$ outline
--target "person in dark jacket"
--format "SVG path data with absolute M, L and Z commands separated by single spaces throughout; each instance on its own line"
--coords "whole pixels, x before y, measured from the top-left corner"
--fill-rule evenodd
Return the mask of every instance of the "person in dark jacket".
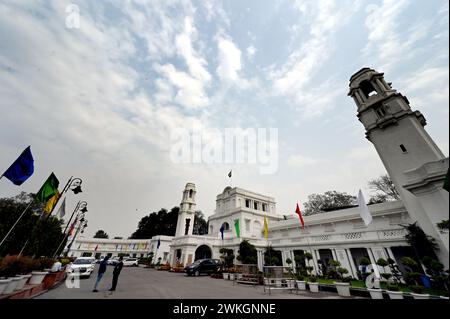
M 113 272 L 112 286 L 110 290 L 108 291 L 115 291 L 117 284 L 118 278 L 123 267 L 123 257 L 121 256 L 119 257 L 119 261 L 115 266 Z
M 109 256 L 105 256 L 105 258 L 100 262 L 97 279 L 94 287 L 93 292 L 98 292 L 97 288 L 99 283 L 101 280 L 103 276 L 106 271 L 107 267 L 107 262 L 109 258 Z

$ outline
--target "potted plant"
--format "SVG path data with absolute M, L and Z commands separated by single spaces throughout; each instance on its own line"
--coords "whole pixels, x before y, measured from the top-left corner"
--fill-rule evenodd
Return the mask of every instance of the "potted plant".
M 2 259 L 0 266 L 0 280 L 2 278 L 3 294 L 10 294 L 16 289 L 17 285 L 22 278 L 20 276 L 16 276 L 19 270 L 18 267 L 17 256 L 12 256 L 8 255 Z
M 304 280 L 304 276 L 302 274 L 298 274 L 296 277 L 296 282 L 297 288 L 298 290 L 302 290 L 305 291 L 306 289 L 306 281 Z
M 419 285 L 412 285 L 414 286 L 410 286 L 411 291 L 412 291 L 411 295 L 412 295 L 414 299 L 430 299 L 430 295 L 428 294 L 423 294 L 424 290 L 424 287 Z
M 23 289 L 28 280 L 30 279 L 32 275 L 28 273 L 30 273 L 32 269 L 32 262 L 33 262 L 31 258 L 26 256 L 17 256 L 16 262 L 17 268 L 17 277 L 20 277 L 20 279 L 17 283 L 15 290 L 19 290 Z
M 308 282 L 308 285 L 311 292 L 315 293 L 319 292 L 319 283 L 317 281 L 317 277 L 315 276 L 310 276 L 307 282 Z
M 360 260 L 360 270 L 361 276 L 363 281 L 365 281 L 368 275 L 366 270 L 368 265 L 372 264 L 371 263 L 370 259 L 366 257 L 362 257 Z
M 230 280 L 234 281 L 235 279 L 235 272 L 234 268 L 233 268 L 229 270 L 229 280 Z
M 334 282 L 335 288 L 336 286 L 337 291 L 340 296 L 349 297 L 350 297 L 350 284 L 347 282 L 343 282 L 344 275 L 348 273 L 348 271 L 346 268 L 342 267 L 340 262 L 336 260 L 331 260 L 330 262 L 330 266 L 333 267 L 334 272 L 336 273 L 338 277 Z
M 264 283 L 264 275 L 262 271 L 258 271 L 257 276 L 258 280 L 258 284 L 261 285 L 265 284 Z
M 223 279 L 227 280 L 231 279 L 229 277 L 229 272 L 227 271 L 225 271 L 222 273 Z
M 314 267 L 310 266 L 310 262 L 313 258 L 312 254 L 308 252 L 304 253 L 304 258 L 305 258 L 307 262 L 306 261 L 306 266 L 305 268 L 307 272 L 308 275 L 311 275 L 312 273 L 312 269 L 313 271 Z
M 47 264 L 46 264 L 44 259 L 40 260 L 41 259 L 34 259 L 32 265 L 32 269 L 33 271 L 31 272 L 32 276 L 29 280 L 29 284 L 33 285 L 37 285 L 41 284 L 44 279 L 44 278 L 49 272 L 43 270 L 46 268 Z
M 378 288 L 367 288 L 367 291 L 369 291 L 371 298 L 372 299 L 383 299 L 383 290 Z
M 404 299 L 403 296 L 403 292 L 401 291 L 400 290 L 399 286 L 395 284 L 389 284 L 387 287 L 387 292 L 389 296 L 390 299 Z
M 287 287 L 291 289 L 295 289 L 296 284 L 296 280 L 295 280 L 293 271 L 292 266 L 293 261 L 289 258 L 286 259 L 286 264 L 289 266 L 288 270 L 289 274 L 289 278 L 286 279 Z
M 5 293 L 4 292 L 5 290 L 12 280 L 11 278 L 1 277 L 0 278 L 0 295 Z

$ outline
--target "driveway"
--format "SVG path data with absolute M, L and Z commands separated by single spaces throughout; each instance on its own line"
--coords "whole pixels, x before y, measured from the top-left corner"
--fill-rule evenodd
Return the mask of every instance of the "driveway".
M 57 287 L 36 297 L 38 299 L 108 299 L 112 298 L 129 299 L 318 299 L 337 299 L 341 298 L 335 293 L 314 293 L 306 292 L 292 293 L 287 290 L 272 291 L 270 295 L 264 292 L 263 286 L 252 286 L 237 284 L 233 285 L 232 281 L 210 278 L 209 276 L 189 277 L 182 273 L 173 273 L 165 271 L 158 271 L 153 269 L 140 267 L 124 267 L 119 278 L 116 292 L 108 292 L 112 279 L 112 267 L 108 267 L 107 271 L 99 285 L 98 292 L 93 294 L 92 290 L 96 279 L 97 267 L 89 279 L 81 279 L 79 288 L 69 288 L 67 284 L 63 283 Z

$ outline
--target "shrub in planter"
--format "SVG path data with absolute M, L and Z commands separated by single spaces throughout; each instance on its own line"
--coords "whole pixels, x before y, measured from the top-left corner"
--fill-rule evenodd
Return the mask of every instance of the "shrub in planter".
M 3 258 L 1 263 L 0 266 L 0 277 L 8 278 L 10 277 L 14 277 L 18 272 L 18 268 L 17 257 L 8 255 Z
M 16 275 L 20 275 L 29 273 L 32 269 L 32 258 L 25 256 L 13 255 L 9 255 L 2 259 L 0 265 L 0 269 L 4 276 L 12 277 Z
M 53 266 L 54 259 L 50 265 L 49 261 L 45 258 L 39 258 L 41 259 L 37 259 L 33 260 L 31 267 L 32 271 L 32 276 L 29 280 L 29 283 L 35 285 L 41 284 L 44 278 L 48 272 L 43 270 L 46 269 L 51 268 L 52 264 Z
M 413 285 L 415 286 L 411 286 L 410 288 L 412 292 L 418 294 L 422 294 L 424 291 L 424 287 L 419 285 Z
M 392 279 L 392 274 L 388 273 L 381 273 L 381 277 L 387 281 L 388 282 L 391 277 Z
M 354 280 L 352 277 L 348 276 L 349 277 L 344 277 L 342 280 L 342 282 L 346 283 L 350 283 L 353 279 Z
M 55 263 L 55 259 L 54 258 L 42 257 L 39 259 L 40 265 L 42 270 L 46 269 L 50 269 L 53 265 Z
M 336 287 L 337 291 L 340 296 L 349 297 L 350 297 L 350 284 L 348 283 L 340 282 L 338 281 L 334 283 Z
M 317 282 L 317 277 L 315 276 L 311 276 L 308 278 L 308 282 L 312 282 L 313 283 Z
M 308 278 L 308 282 L 309 288 L 311 292 L 319 292 L 319 284 L 317 282 L 317 278 L 316 276 L 312 276 Z
M 412 292 L 411 294 L 414 298 L 415 299 L 429 299 L 430 295 L 428 294 L 423 294 L 424 290 L 424 287 L 417 285 L 413 285 L 415 286 L 411 286 L 410 288 Z
M 392 299 L 403 299 L 403 293 L 400 289 L 398 285 L 393 285 L 389 284 L 387 287 L 387 292 L 391 300 Z
M 371 298 L 372 299 L 383 299 L 383 290 L 381 289 L 377 289 L 367 288 L 368 292 L 369 291 Z
M 300 274 L 299 273 L 296 277 L 296 281 L 297 287 L 299 290 L 306 290 L 306 282 L 304 276 Z

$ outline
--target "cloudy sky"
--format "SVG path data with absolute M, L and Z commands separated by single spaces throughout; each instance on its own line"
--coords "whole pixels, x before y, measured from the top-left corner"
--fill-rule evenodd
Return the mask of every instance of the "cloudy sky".
M 368 196 L 367 181 L 386 172 L 372 145 L 365 139 L 363 126 L 357 121 L 355 104 L 347 95 L 349 77 L 365 65 L 385 73 L 386 80 L 408 97 L 413 108 L 421 111 L 428 120 L 427 130 L 447 156 L 449 149 L 449 83 L 448 79 L 449 9 L 447 0 L 311 1 L 97 1 L 36 1 L 0 0 L 0 167 L 6 169 L 26 146 L 31 145 L 35 160 L 35 174 L 20 188 L 5 179 L 0 180 L 0 197 L 13 196 L 22 190 L 36 192 L 52 170 L 61 181 L 61 189 L 71 175 L 83 178 L 83 194 L 67 194 L 68 210 L 73 209 L 78 198 L 88 201 L 88 236 L 101 227 L 112 236 L 130 236 L 141 217 L 162 207 L 169 208 L 179 204 L 182 190 L 187 182 L 196 182 L 198 207 L 208 216 L 214 212 L 215 198 L 230 182 L 227 173 L 233 168 L 233 185 L 276 197 L 278 213 L 293 214 L 296 202 L 303 203 L 311 193 L 337 190 L 355 194 L 361 187 Z M 261 174 L 257 164 L 194 163 L 176 164 L 170 157 L 174 130 L 199 126 L 203 132 L 228 128 L 278 128 L 278 170 L 272 174 Z

